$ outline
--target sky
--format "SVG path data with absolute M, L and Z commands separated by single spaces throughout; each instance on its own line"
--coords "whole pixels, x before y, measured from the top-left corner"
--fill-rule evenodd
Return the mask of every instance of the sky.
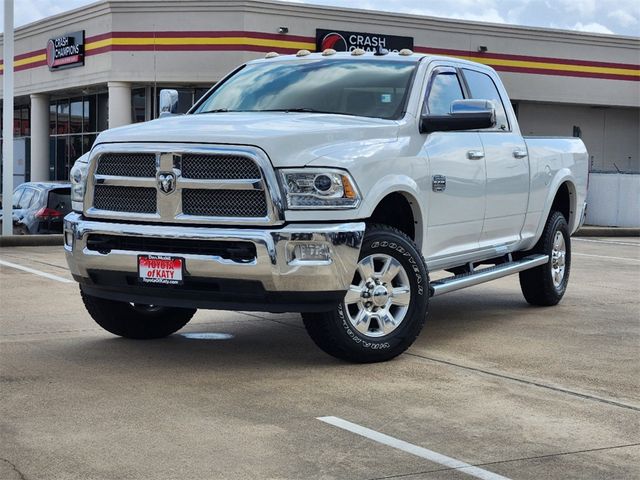
M 378 11 L 385 11 L 505 24 L 555 28 L 604 34 L 612 34 L 640 37 L 640 1 L 636 0 L 287 0 L 293 3 L 335 5 L 351 8 L 361 8 Z M 16 27 L 56 14 L 91 3 L 95 0 L 14 0 L 14 23 Z M 0 20 L 0 30 L 4 24 Z M 1 20 L 4 12 L 0 11 Z

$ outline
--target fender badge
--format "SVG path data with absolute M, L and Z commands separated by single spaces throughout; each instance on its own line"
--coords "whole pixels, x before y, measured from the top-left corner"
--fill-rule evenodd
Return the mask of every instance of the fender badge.
M 432 188 L 433 192 L 442 192 L 446 190 L 446 176 L 442 175 L 434 175 L 432 178 Z

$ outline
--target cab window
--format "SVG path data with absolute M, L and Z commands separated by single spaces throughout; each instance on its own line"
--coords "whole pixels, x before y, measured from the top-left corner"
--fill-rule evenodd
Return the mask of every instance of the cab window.
M 433 78 L 428 94 L 426 105 L 427 114 L 436 115 L 449 115 L 452 101 L 464 99 L 463 91 L 458 78 L 455 72 L 444 72 L 436 74 Z
M 476 71 L 467 69 L 463 69 L 464 76 L 472 98 L 477 99 L 489 100 L 493 102 L 496 110 L 496 125 L 492 130 L 509 131 L 509 125 L 504 106 L 502 100 L 495 84 L 489 75 Z

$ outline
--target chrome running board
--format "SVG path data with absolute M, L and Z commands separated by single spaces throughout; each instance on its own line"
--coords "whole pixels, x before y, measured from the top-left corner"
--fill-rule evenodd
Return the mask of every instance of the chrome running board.
M 549 260 L 549 255 L 531 255 L 518 260 L 500 264 L 492 267 L 485 268 L 439 280 L 432 281 L 430 284 L 432 296 L 436 296 L 483 283 L 539 266 L 546 264 Z

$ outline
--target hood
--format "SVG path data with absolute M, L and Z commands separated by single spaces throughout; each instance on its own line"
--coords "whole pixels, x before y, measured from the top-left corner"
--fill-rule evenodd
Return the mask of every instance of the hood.
M 301 166 L 326 155 L 334 156 L 341 151 L 353 151 L 354 146 L 366 147 L 375 144 L 395 141 L 397 137 L 398 122 L 389 120 L 332 114 L 272 112 L 230 112 L 226 113 L 195 114 L 166 117 L 148 122 L 121 127 L 101 132 L 95 144 L 134 142 L 221 144 L 259 147 L 266 152 L 275 167 Z

